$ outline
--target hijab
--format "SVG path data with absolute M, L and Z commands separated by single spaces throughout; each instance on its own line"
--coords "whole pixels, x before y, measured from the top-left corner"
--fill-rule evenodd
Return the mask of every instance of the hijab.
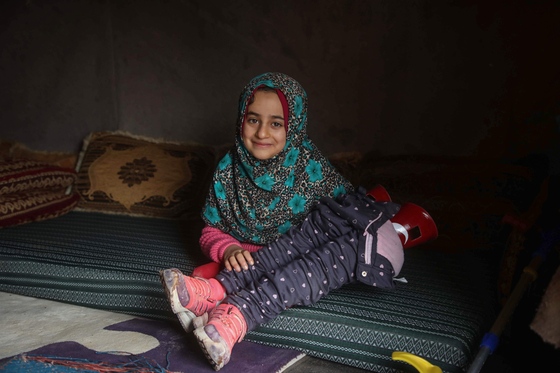
M 338 173 L 309 138 L 306 133 L 308 104 L 306 93 L 298 82 L 292 78 L 280 73 L 266 73 L 251 80 L 242 91 L 239 101 L 235 144 L 218 164 L 202 213 L 203 220 L 209 225 L 217 228 L 243 242 L 263 245 L 274 240 L 287 231 L 292 226 L 300 225 L 320 197 L 335 197 L 340 194 L 354 192 L 353 186 Z M 267 86 L 275 89 L 283 106 L 286 132 L 286 143 L 283 149 L 270 159 L 264 160 L 257 159 L 245 147 L 242 137 L 242 130 L 247 108 L 254 93 L 260 86 Z

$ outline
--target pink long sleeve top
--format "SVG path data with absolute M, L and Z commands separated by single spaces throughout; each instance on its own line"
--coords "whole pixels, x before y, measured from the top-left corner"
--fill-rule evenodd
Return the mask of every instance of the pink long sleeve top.
M 246 243 L 242 243 L 230 235 L 214 227 L 207 225 L 203 228 L 199 243 L 204 254 L 215 262 L 222 263 L 225 250 L 232 245 L 237 245 L 250 252 L 257 252 L 262 246 Z

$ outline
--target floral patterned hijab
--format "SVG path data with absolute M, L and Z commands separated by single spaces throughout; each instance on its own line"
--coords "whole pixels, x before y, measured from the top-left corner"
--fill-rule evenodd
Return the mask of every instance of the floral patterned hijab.
M 293 79 L 281 73 L 267 73 L 252 79 L 242 92 L 240 97 L 235 144 L 220 162 L 214 174 L 212 184 L 202 211 L 202 217 L 207 224 L 230 234 L 240 241 L 263 245 L 274 240 L 293 226 L 302 222 L 314 205 L 315 201 L 324 196 L 334 197 L 341 193 L 354 192 L 353 186 L 338 173 L 307 136 L 307 95 L 301 86 Z M 261 86 L 268 86 L 276 90 L 287 114 L 286 137 L 286 144 L 283 150 L 270 159 L 262 160 L 255 158 L 246 148 L 243 142 L 241 130 L 245 117 L 246 109 L 255 90 Z

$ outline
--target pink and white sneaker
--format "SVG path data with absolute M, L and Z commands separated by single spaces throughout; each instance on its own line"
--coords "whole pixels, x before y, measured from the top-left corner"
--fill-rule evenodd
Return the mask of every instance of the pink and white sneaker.
M 178 269 L 173 268 L 160 271 L 160 278 L 173 312 L 178 318 L 185 331 L 189 332 L 193 330 L 193 320 L 197 317 L 202 315 L 214 309 L 226 296 L 224 287 L 215 279 L 207 279 L 184 276 Z
M 232 349 L 235 343 L 240 342 L 244 337 L 247 331 L 247 325 L 245 320 L 238 308 L 230 304 L 221 304 L 209 313 L 209 319 L 206 326 L 197 328 L 194 332 L 198 342 L 210 363 L 216 371 L 220 369 L 229 362 Z

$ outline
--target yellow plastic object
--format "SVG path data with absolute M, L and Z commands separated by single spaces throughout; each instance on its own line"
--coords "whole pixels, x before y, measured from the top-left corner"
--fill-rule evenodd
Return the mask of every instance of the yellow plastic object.
M 408 363 L 418 370 L 421 373 L 442 373 L 441 368 L 433 365 L 424 359 L 412 354 L 405 352 L 395 351 L 392 355 L 393 360 L 398 360 L 403 361 Z

